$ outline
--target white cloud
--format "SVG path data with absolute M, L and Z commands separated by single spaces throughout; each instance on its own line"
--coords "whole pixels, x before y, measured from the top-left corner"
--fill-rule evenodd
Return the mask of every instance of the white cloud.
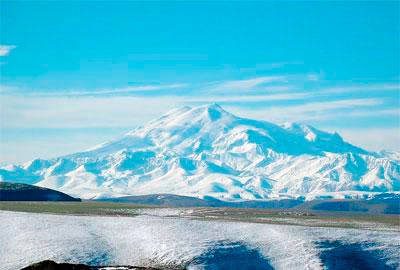
M 368 107 L 375 107 L 383 103 L 382 99 L 370 98 L 366 98 L 364 99 L 351 99 L 317 102 L 312 102 L 299 105 L 285 105 L 265 107 L 257 109 L 250 109 L 234 106 L 229 106 L 229 109 L 237 114 L 251 118 L 276 122 L 291 121 L 297 122 L 326 119 L 337 117 L 342 113 L 342 116 L 351 117 L 351 113 L 360 114 L 357 116 L 361 116 L 359 111 L 357 109 Z M 337 112 L 341 109 L 352 109 L 353 112 Z M 366 111 L 377 116 L 377 112 Z
M 292 85 L 275 85 L 271 86 L 266 86 L 259 89 L 267 92 L 271 91 L 271 92 L 275 91 L 279 91 L 283 92 L 285 91 L 289 91 L 293 89 L 296 89 L 296 86 Z
M 303 99 L 309 97 L 309 93 L 295 93 L 291 94 L 278 94 L 256 95 L 246 95 L 234 96 L 236 95 L 230 96 L 210 96 L 202 97 L 198 96 L 194 97 L 181 97 L 182 102 L 194 102 L 209 103 L 244 102 L 258 102 L 267 101 L 290 100 L 296 100 Z
M 0 84 L 0 93 L 6 93 L 10 91 L 12 89 L 8 86 Z
M 365 110 L 358 110 L 347 112 L 349 111 L 344 112 L 340 112 L 336 113 L 336 116 L 345 117 L 354 117 L 352 118 L 359 117 L 376 117 L 389 116 L 393 116 L 400 117 L 400 108 L 391 108 L 391 109 Z
M 140 125 L 151 119 L 158 117 L 167 111 L 175 107 L 190 104 L 224 102 L 253 102 L 275 100 L 290 100 L 304 98 L 303 94 L 277 94 L 273 95 L 252 96 L 212 97 L 161 96 L 155 97 L 119 96 L 102 97 L 100 96 L 73 96 L 69 97 L 59 96 L 2 96 L 1 101 L 0 117 L 0 128 L 23 128 L 44 127 L 48 128 L 61 127 L 66 128 L 89 127 L 98 127 L 111 126 L 115 127 Z
M 256 65 L 252 67 L 240 68 L 239 70 L 242 72 L 255 72 L 261 70 L 268 70 L 282 68 L 291 65 L 301 65 L 304 63 L 301 61 L 288 61 L 286 62 L 278 62 L 268 63 L 256 64 Z
M 81 90 L 69 90 L 47 91 L 27 91 L 23 89 L 18 89 L 0 85 L 0 93 L 12 94 L 17 95 L 19 94 L 25 96 L 55 97 L 59 97 L 66 96 L 64 97 L 83 96 L 93 96 L 125 94 L 141 92 L 148 92 L 162 90 L 176 89 L 183 88 L 189 86 L 188 84 L 178 83 L 168 84 L 140 85 L 132 86 L 117 88 L 113 88 L 90 90 L 83 89 Z
M 160 85 L 145 85 L 131 86 L 123 88 L 107 89 L 103 90 L 103 92 L 110 93 L 119 93 L 126 92 L 145 91 L 153 91 L 165 89 L 173 89 L 182 88 L 188 86 L 187 84 L 175 83 L 176 84 Z M 98 92 L 102 93 L 102 90 L 98 91 Z
M 28 161 L 37 158 L 54 158 L 68 154 L 82 151 L 90 148 L 96 145 L 124 135 L 129 129 L 118 128 L 96 129 L 77 129 L 73 128 L 71 129 L 52 129 L 51 132 L 46 131 L 38 132 L 34 130 L 26 129 L 20 129 L 17 138 L 13 138 L 11 134 L 15 133 L 17 131 L 5 131 L 2 134 L 2 140 L 0 140 L 0 166 L 7 164 L 2 164 L 2 160 L 5 163 L 19 163 Z
M 351 129 L 341 129 L 337 130 L 340 135 L 347 141 L 362 147 L 370 151 L 382 151 L 380 150 L 400 151 L 400 127 L 394 127 L 392 128 L 373 128 Z
M 391 91 L 395 90 L 399 91 L 400 89 L 400 84 L 398 83 L 383 83 L 381 84 L 364 84 L 360 85 L 342 86 L 323 88 L 321 89 L 322 93 L 327 93 L 331 94 L 336 93 L 345 93 L 359 91 L 372 91 L 376 90 L 381 91 Z
M 318 81 L 320 79 L 320 75 L 316 73 L 311 73 L 307 74 L 306 78 L 310 81 Z
M 2 96 L 0 102 L 0 128 L 73 128 L 106 127 L 137 126 L 159 116 L 169 110 L 180 105 L 175 99 L 171 98 L 120 97 L 91 97 L 87 96 L 75 97 L 32 97 L 10 96 Z
M 261 76 L 263 77 L 258 77 L 250 79 L 237 80 L 233 80 L 221 82 L 216 84 L 212 86 L 210 90 L 250 90 L 255 87 L 261 85 L 268 83 L 275 82 L 287 82 L 287 77 L 285 76 Z
M 167 111 L 175 107 L 190 104 L 222 102 L 249 102 L 275 100 L 300 99 L 304 96 L 278 94 L 276 95 L 253 96 L 211 97 L 207 98 L 199 97 L 172 96 L 156 97 L 113 96 L 109 97 L 84 96 L 76 97 L 40 97 L 2 96 L 0 113 L 1 117 L 1 128 L 23 128 L 44 127 L 48 128 L 61 127 L 66 128 L 89 127 L 108 127 L 134 126 L 143 124 L 152 119 L 158 117 Z M 351 99 L 347 100 L 308 103 L 302 105 L 269 107 L 260 109 L 249 109 L 233 106 L 226 106 L 227 109 L 241 116 L 272 121 L 305 121 L 333 117 L 338 114 L 334 110 L 346 108 L 356 109 L 366 107 L 372 107 L 382 103 L 381 99 Z
M 16 46 L 10 45 L 0 45 L 0 56 L 7 56 L 10 52 L 12 50 L 16 48 Z
M 384 102 L 380 99 L 376 98 L 364 98 L 362 99 L 347 99 L 331 101 L 318 102 L 314 102 L 301 105 L 291 106 L 290 108 L 295 111 L 310 112 L 318 112 L 328 110 L 346 108 L 350 107 L 352 108 L 362 106 L 372 106 L 381 104 Z

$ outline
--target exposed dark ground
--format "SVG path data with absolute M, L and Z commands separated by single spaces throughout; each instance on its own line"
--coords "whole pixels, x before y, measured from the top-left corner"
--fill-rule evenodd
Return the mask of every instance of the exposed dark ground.
M 64 193 L 54 190 L 46 188 L 26 184 L 5 182 L 0 182 L 0 201 L 80 201 L 80 199 L 74 198 Z
M 209 198 L 201 199 L 192 197 L 169 194 L 151 194 L 153 195 L 131 196 L 116 198 L 103 199 L 100 201 L 132 203 L 151 205 L 177 207 L 196 207 L 194 206 L 215 207 L 244 208 L 269 209 L 294 209 L 297 211 L 325 211 L 348 212 L 353 212 L 369 214 L 387 214 L 400 215 L 400 196 L 395 194 L 384 194 L 378 195 L 371 199 L 365 200 L 355 200 L 349 199 L 343 200 L 331 199 L 307 201 L 296 199 L 287 199 L 264 201 L 252 201 L 230 202 L 218 200 L 214 198 Z
M 53 261 L 49 260 L 45 260 L 31 265 L 21 269 L 22 270 L 96 270 L 105 269 L 111 270 L 115 269 L 122 270 L 128 269 L 135 270 L 161 270 L 161 269 L 145 267 L 125 266 L 91 266 L 83 264 L 57 263 Z
M 0 210 L 37 213 L 44 213 L 68 215 L 90 215 L 113 216 L 135 216 L 143 214 L 151 214 L 152 209 L 175 209 L 172 213 L 166 215 L 170 217 L 179 217 L 203 220 L 218 220 L 236 222 L 247 222 L 277 224 L 299 225 L 317 227 L 335 227 L 352 228 L 400 230 L 400 217 L 397 215 L 375 215 L 355 212 L 321 211 L 310 211 L 290 209 L 263 209 L 241 208 L 213 207 L 166 207 L 143 205 L 128 203 L 102 202 L 84 201 L 86 202 L 0 202 Z

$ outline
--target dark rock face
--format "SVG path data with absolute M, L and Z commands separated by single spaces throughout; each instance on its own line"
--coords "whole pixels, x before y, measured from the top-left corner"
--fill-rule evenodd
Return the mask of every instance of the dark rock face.
M 58 191 L 46 188 L 39 187 L 31 185 L 25 184 L 6 182 L 0 182 L 0 201 L 80 201 L 80 200 Z
M 75 264 L 61 263 L 59 264 L 53 261 L 47 260 L 41 262 L 33 264 L 29 266 L 22 269 L 20 270 L 85 270 L 96 269 L 98 268 L 93 268 L 89 266 L 81 264 Z
M 146 267 L 124 266 L 90 266 L 83 264 L 57 263 L 53 261 L 49 260 L 45 260 L 31 265 L 20 270 L 97 270 L 107 268 L 105 269 L 111 270 L 115 269 L 116 270 L 123 270 L 127 269 L 131 270 L 135 269 L 136 270 L 160 270 L 162 269 L 150 268 Z

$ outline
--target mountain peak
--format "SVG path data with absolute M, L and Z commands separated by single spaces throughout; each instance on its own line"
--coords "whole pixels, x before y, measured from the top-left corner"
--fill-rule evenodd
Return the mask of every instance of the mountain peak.
M 190 107 L 186 106 L 185 108 L 187 108 L 193 113 L 209 112 L 214 113 L 212 112 L 223 114 L 230 114 L 230 113 L 223 109 L 219 104 L 215 103 L 212 103 L 208 104 L 202 105 Z
M 170 111 L 150 123 L 150 128 L 157 126 L 160 128 L 175 126 L 180 126 L 184 129 L 197 124 L 206 125 L 209 123 L 224 119 L 227 121 L 233 120 L 236 117 L 226 111 L 220 106 L 214 103 L 215 104 L 210 104 L 190 107 L 188 106 L 178 108 Z
M 317 141 L 319 139 L 324 138 L 325 140 L 329 140 L 333 138 L 335 138 L 339 141 L 343 139 L 336 133 L 332 133 L 320 130 L 309 125 L 302 123 L 285 123 L 281 125 L 283 128 L 292 132 L 300 134 L 304 136 L 307 141 L 313 142 Z
M 221 107 L 221 106 L 215 103 L 211 104 L 209 104 L 192 108 L 193 112 L 200 111 L 204 113 L 204 117 L 205 115 L 209 120 L 214 121 L 215 121 L 222 118 L 224 116 L 231 116 L 233 115 L 226 111 Z
M 209 104 L 204 105 L 199 107 L 202 107 L 207 108 L 209 110 L 217 111 L 222 112 L 226 112 L 219 104 L 215 103 L 211 103 Z
M 149 122 L 152 124 L 160 124 L 160 122 L 166 123 L 167 122 L 186 122 L 183 120 L 187 120 L 190 122 L 196 121 L 196 119 L 205 118 L 209 119 L 213 121 L 218 119 L 225 115 L 233 116 L 229 112 L 225 111 L 220 105 L 215 103 L 211 104 L 189 107 L 191 106 L 185 106 L 176 108 L 171 110 L 164 114 L 156 120 Z
M 360 154 L 365 154 L 369 152 L 345 142 L 337 133 L 331 133 L 320 130 L 306 124 L 288 123 L 277 125 L 269 122 L 240 118 L 226 111 L 216 103 L 192 107 L 183 107 L 172 110 L 155 120 L 130 132 L 124 137 L 91 149 L 97 152 L 90 152 L 90 157 L 99 153 L 106 154 L 123 148 L 130 149 L 140 149 L 144 147 L 161 147 L 180 152 L 200 151 L 199 149 L 193 150 L 191 146 L 200 144 L 204 147 L 213 148 L 216 142 L 220 143 L 225 142 L 227 147 L 233 143 L 237 144 L 247 142 L 247 146 L 256 145 L 263 151 L 272 150 L 278 153 L 293 155 L 301 155 L 305 154 L 322 155 L 326 152 L 337 153 L 353 152 Z

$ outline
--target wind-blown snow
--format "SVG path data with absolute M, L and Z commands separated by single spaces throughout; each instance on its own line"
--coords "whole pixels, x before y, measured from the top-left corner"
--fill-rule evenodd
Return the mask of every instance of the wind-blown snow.
M 383 251 L 387 262 L 395 267 L 397 262 L 400 239 L 398 232 L 383 232 L 363 230 L 328 228 L 314 228 L 295 226 L 207 221 L 199 221 L 180 218 L 170 218 L 150 216 L 126 217 L 110 217 L 64 216 L 57 215 L 20 213 L 0 211 L 0 238 L 1 248 L 0 252 L 1 270 L 18 269 L 31 263 L 46 259 L 52 259 L 58 261 L 94 264 L 121 265 L 184 266 L 189 264 L 192 260 L 212 247 L 216 242 L 240 242 L 252 248 L 258 249 L 270 262 L 274 269 L 323 269 L 319 256 L 320 249 L 316 243 L 325 240 L 338 240 L 344 243 L 374 243 L 374 249 Z
M 375 192 L 400 192 L 400 163 L 395 154 L 372 153 L 346 142 L 336 133 L 328 133 L 304 124 L 287 124 L 277 125 L 272 123 L 241 118 L 227 112 L 217 105 L 176 109 L 145 125 L 135 129 L 119 139 L 99 145 L 87 151 L 49 160 L 35 160 L 22 166 L 11 166 L 0 169 L 0 179 L 33 184 L 55 189 L 84 198 L 114 197 L 118 196 L 163 193 L 201 197 L 209 196 L 225 200 L 247 200 L 304 197 L 308 199 L 324 197 L 344 198 L 351 197 L 363 197 Z

